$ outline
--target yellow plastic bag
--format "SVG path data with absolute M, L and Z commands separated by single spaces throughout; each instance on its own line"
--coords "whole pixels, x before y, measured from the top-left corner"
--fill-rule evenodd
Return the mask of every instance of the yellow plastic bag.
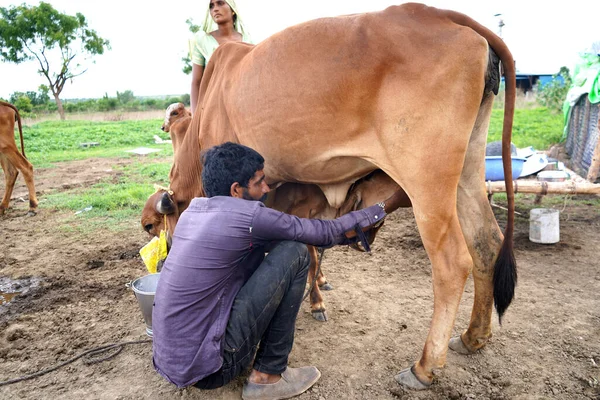
M 167 256 L 167 247 L 166 232 L 163 230 L 161 230 L 160 237 L 153 237 L 151 241 L 142 248 L 139 252 L 143 261 L 145 264 L 149 273 L 157 273 L 159 267 L 162 267 L 162 264 Z

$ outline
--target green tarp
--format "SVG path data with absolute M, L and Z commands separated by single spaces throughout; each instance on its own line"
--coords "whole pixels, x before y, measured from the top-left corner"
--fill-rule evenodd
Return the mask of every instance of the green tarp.
M 567 94 L 566 99 L 563 105 L 564 121 L 564 132 L 563 139 L 566 137 L 569 118 L 572 108 L 582 96 L 587 94 L 590 103 L 595 104 L 600 102 L 600 55 L 588 54 L 581 55 L 581 60 L 576 66 L 573 72 L 573 83 Z

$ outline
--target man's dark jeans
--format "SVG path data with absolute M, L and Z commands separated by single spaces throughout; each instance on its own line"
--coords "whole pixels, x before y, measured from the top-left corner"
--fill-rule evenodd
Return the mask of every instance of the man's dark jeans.
M 253 368 L 261 372 L 271 374 L 280 374 L 285 371 L 294 340 L 295 322 L 306 284 L 310 257 L 305 245 L 297 242 L 285 241 L 278 244 L 266 257 L 236 296 L 226 330 L 224 341 L 223 365 L 221 369 L 197 382 L 194 386 L 204 389 L 211 389 L 220 387 L 231 381 L 249 366 L 255 355 Z

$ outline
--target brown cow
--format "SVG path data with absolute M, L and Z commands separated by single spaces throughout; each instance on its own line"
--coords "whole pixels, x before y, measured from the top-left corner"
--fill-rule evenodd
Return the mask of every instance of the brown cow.
M 265 173 L 270 184 L 293 182 L 318 184 L 333 207 L 340 207 L 352 183 L 379 168 L 395 181 L 410 197 L 421 238 L 432 264 L 434 307 L 429 333 L 419 360 L 395 377 L 400 384 L 420 390 L 432 384 L 434 369 L 444 366 L 448 347 L 461 353 L 472 353 L 485 346 L 491 336 L 491 320 L 494 303 L 501 318 L 512 300 L 516 283 L 516 265 L 513 254 L 514 202 L 510 147 L 516 88 L 514 59 L 503 41 L 490 30 L 461 13 L 408 3 L 378 12 L 315 20 L 286 29 L 254 46 L 241 43 L 224 43 L 214 52 L 202 78 L 199 102 L 180 151 L 192 151 L 194 145 L 202 150 L 230 140 L 256 149 L 265 159 Z M 506 87 L 502 154 L 508 205 L 507 226 L 503 237 L 487 199 L 484 180 L 485 145 L 493 101 L 499 86 L 499 61 L 504 65 Z M 167 204 L 169 228 L 175 227 L 179 214 L 192 198 L 203 195 L 189 184 L 200 177 L 199 159 L 179 156 L 180 162 L 173 165 L 170 178 L 173 202 Z M 460 336 L 449 340 L 468 274 L 474 276 L 475 298 L 469 326 Z
M 38 202 L 35 191 L 33 176 L 33 167 L 25 155 L 21 120 L 18 110 L 12 104 L 0 101 L 0 162 L 5 175 L 5 193 L 0 206 L 0 215 L 4 214 L 9 205 L 10 200 L 19 171 L 23 174 L 24 179 L 28 188 L 29 196 L 29 210 L 28 215 L 35 215 Z M 19 130 L 21 145 L 21 153 L 19 153 L 14 136 L 14 131 L 15 121 L 17 121 Z

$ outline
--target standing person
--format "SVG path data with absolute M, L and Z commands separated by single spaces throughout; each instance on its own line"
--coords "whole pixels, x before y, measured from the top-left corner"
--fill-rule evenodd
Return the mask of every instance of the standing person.
M 268 208 L 261 202 L 269 190 L 264 180 L 264 158 L 253 149 L 229 142 L 209 149 L 203 158 L 202 182 L 207 198 L 195 198 L 181 216 L 174 232 L 171 250 L 162 270 L 155 296 L 152 325 L 153 333 L 153 360 L 156 370 L 169 381 L 180 387 L 191 385 L 204 389 L 222 387 L 252 365 L 252 370 L 243 388 L 242 399 L 284 399 L 301 394 L 317 382 L 321 374 L 315 366 L 295 368 L 287 366 L 294 339 L 295 322 L 305 288 L 310 258 L 304 243 L 327 247 L 355 242 L 346 236 L 351 229 L 367 228 L 382 221 L 388 210 L 395 209 L 398 199 L 394 196 L 382 203 L 347 214 L 335 220 L 303 219 Z
M 194 113 L 196 109 L 200 85 L 204 71 L 204 69 L 213 53 L 219 45 L 230 41 L 251 43 L 250 35 L 245 27 L 234 0 L 209 0 L 209 6 L 206 13 L 201 30 L 195 34 L 194 38 L 190 42 L 190 51 L 192 63 L 191 106 L 191 112 Z

